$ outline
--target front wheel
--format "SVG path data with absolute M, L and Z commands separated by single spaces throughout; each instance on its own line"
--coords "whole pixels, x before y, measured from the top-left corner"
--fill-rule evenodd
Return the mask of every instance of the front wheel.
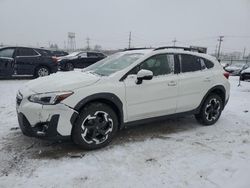
M 48 67 L 44 66 L 41 66 L 37 68 L 35 72 L 35 75 L 33 76 L 37 77 L 41 77 L 48 76 L 50 73 L 50 71 Z
M 84 149 L 91 150 L 100 148 L 105 146 L 109 144 L 116 133 L 118 129 L 118 119 L 116 113 L 114 112 L 112 108 L 105 104 L 101 103 L 94 103 L 87 105 L 81 112 L 78 119 L 77 119 L 72 131 L 72 138 L 73 142 L 79 146 Z
M 203 104 L 199 114 L 196 114 L 195 117 L 199 123 L 203 124 L 204 125 L 212 125 L 215 123 L 216 123 L 220 116 L 223 108 L 223 103 L 221 97 L 215 94 L 213 94 L 208 97 Z

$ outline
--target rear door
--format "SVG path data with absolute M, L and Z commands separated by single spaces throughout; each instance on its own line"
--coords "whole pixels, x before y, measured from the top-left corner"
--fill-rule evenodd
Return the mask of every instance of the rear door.
M 18 75 L 33 75 L 35 70 L 36 65 L 37 65 L 39 60 L 40 54 L 35 51 L 34 49 L 30 48 L 17 48 L 16 53 L 15 61 L 15 65 L 16 71 Z
M 14 61 L 13 56 L 15 49 L 16 48 L 5 48 L 0 50 L 0 77 L 7 77 L 11 76 L 14 72 Z
M 180 54 L 179 57 L 181 65 L 181 71 L 179 75 L 178 73 L 179 87 L 178 92 L 179 96 L 177 102 L 177 112 L 184 112 L 196 109 L 209 89 L 212 87 L 213 83 L 213 75 L 211 70 L 207 68 L 206 69 L 205 63 L 203 58 L 196 56 L 188 54 Z

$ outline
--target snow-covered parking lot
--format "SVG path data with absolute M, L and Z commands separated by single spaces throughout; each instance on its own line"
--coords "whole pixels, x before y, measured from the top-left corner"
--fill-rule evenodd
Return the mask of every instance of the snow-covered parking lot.
M 231 94 L 229 102 L 219 120 L 214 126 L 206 127 L 200 126 L 193 117 L 185 117 L 177 119 L 171 119 L 163 122 L 137 126 L 121 131 L 110 146 L 96 151 L 82 151 L 69 142 L 60 143 L 44 141 L 23 136 L 18 126 L 15 109 L 15 98 L 16 92 L 27 80 L 13 80 L 7 81 L 0 80 L 0 187 L 99 187 L 172 187 L 197 187 L 250 188 L 250 82 L 245 82 L 238 88 L 238 77 L 231 77 Z

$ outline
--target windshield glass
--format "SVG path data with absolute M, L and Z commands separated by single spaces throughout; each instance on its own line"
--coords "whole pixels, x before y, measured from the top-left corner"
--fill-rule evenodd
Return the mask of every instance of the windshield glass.
M 119 53 L 117 53 L 104 59 L 84 69 L 84 72 L 89 72 L 103 76 L 108 76 L 127 67 L 144 55 L 141 53 L 125 54 Z

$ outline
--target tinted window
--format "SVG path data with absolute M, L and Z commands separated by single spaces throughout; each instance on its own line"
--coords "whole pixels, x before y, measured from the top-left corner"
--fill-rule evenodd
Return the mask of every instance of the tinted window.
M 209 69 L 215 66 L 214 65 L 211 61 L 210 61 L 206 59 L 204 59 L 204 62 L 207 68 Z
M 69 54 L 63 51 L 51 51 L 51 54 L 54 56 L 59 56 L 57 57 L 61 56 L 65 56 Z
M 97 58 L 98 56 L 98 54 L 89 52 L 88 54 L 87 52 L 87 56 L 93 58 Z
M 37 53 L 39 53 L 43 56 L 53 56 L 53 54 L 48 50 L 37 49 L 35 50 L 39 52 Z
M 150 58 L 145 61 L 140 65 L 140 69 L 152 70 L 154 76 L 164 75 L 168 74 L 173 73 L 174 69 L 174 55 L 160 54 L 161 55 L 156 55 Z
M 105 57 L 105 55 L 101 53 L 97 53 L 98 57 Z
M 186 54 L 182 54 L 181 57 L 181 69 L 183 73 L 188 72 L 192 72 L 197 71 L 202 69 L 200 61 L 198 57 L 191 55 Z
M 4 57 L 11 58 L 13 57 L 14 49 L 13 48 L 9 48 L 7 49 L 2 49 L 0 52 L 0 57 Z
M 19 48 L 17 52 L 17 56 L 33 56 L 38 55 L 33 49 L 27 48 Z

